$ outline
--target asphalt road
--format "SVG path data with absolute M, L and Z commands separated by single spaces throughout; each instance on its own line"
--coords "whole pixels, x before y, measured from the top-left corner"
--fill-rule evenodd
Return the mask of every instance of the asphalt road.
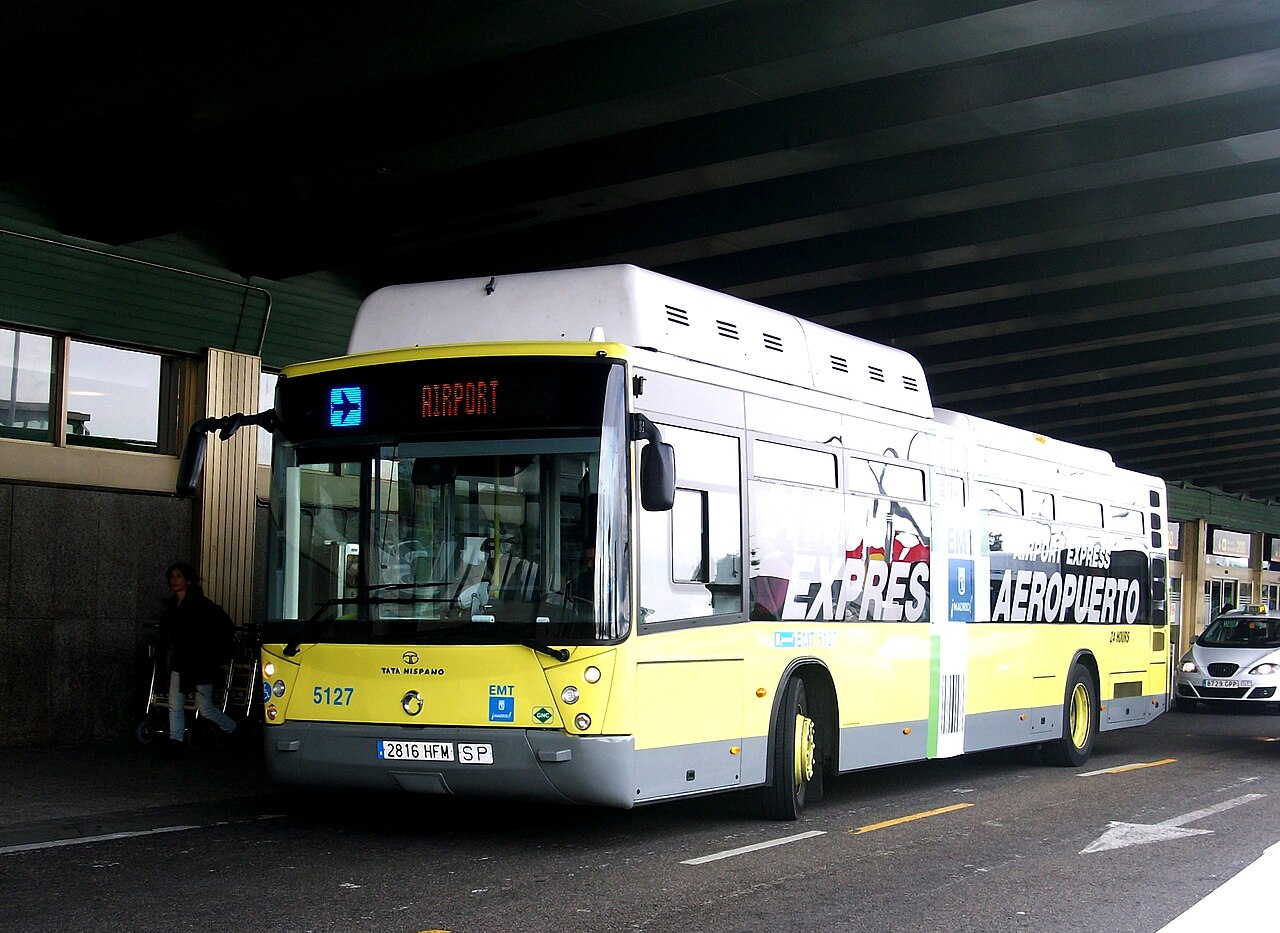
M 1102 735 L 1089 765 L 1074 770 L 1042 766 L 1028 749 L 866 772 L 828 782 L 825 796 L 795 824 L 760 822 L 739 797 L 721 796 L 625 812 L 408 796 L 274 794 L 215 804 L 152 808 L 107 821 L 99 834 L 138 833 L 114 839 L 0 853 L 0 930 L 123 930 L 618 931 L 850 930 L 855 931 L 1157 931 L 1280 840 L 1280 716 L 1201 712 L 1167 714 L 1151 726 Z M 1274 910 L 1259 901 L 1263 929 Z

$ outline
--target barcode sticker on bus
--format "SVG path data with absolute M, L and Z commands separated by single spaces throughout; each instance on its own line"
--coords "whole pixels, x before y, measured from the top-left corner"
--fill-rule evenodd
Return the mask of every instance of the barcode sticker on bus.
M 939 735 L 955 734 L 962 731 L 965 700 L 965 679 L 963 673 L 941 676 L 939 700 Z

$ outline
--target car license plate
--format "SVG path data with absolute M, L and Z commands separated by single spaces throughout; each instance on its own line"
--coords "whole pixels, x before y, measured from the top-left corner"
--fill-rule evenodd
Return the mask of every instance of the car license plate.
M 1217 679 L 1204 679 L 1202 686 L 1207 688 L 1228 689 L 1234 689 L 1243 688 L 1251 686 L 1251 682 L 1243 680 Z
M 439 761 L 455 761 L 453 743 L 441 742 L 403 741 L 379 741 L 377 750 L 379 759 L 396 760 Z

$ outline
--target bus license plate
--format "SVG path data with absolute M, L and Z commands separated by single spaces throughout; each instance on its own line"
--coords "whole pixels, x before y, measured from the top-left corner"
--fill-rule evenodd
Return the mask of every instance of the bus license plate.
M 453 743 L 441 742 L 400 741 L 379 741 L 377 751 L 379 759 L 422 761 L 455 761 Z
M 1252 686 L 1250 681 L 1224 679 L 1205 679 L 1202 685 L 1207 688 L 1232 689 L 1242 688 Z

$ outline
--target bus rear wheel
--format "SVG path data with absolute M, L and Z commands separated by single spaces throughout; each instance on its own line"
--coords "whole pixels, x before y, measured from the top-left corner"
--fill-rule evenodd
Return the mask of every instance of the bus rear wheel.
M 1089 669 L 1078 663 L 1073 666 L 1068 681 L 1063 712 L 1063 738 L 1045 746 L 1044 752 L 1045 758 L 1050 764 L 1067 767 L 1075 767 L 1085 764 L 1091 755 L 1099 724 L 1099 711 L 1098 690 Z
M 786 685 L 772 743 L 772 781 L 762 790 L 762 814 L 769 819 L 791 821 L 797 819 L 805 805 L 809 788 L 821 780 L 816 721 L 810 717 L 804 682 L 794 676 Z

